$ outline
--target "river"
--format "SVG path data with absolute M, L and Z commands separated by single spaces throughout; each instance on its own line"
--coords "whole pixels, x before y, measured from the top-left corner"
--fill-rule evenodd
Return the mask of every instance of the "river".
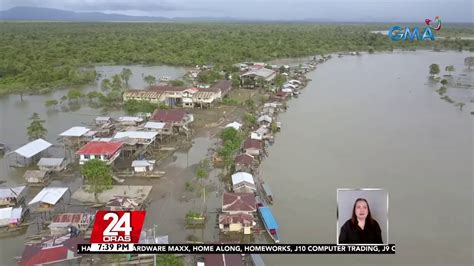
M 473 212 L 473 169 L 472 117 L 467 107 L 462 111 L 441 99 L 435 91 L 439 86 L 428 80 L 428 65 L 437 62 L 442 70 L 447 65 L 454 65 L 457 73 L 466 73 L 466 81 L 472 83 L 472 74 L 463 65 L 464 58 L 474 54 L 468 53 L 418 51 L 355 56 L 336 57 L 321 65 L 307 77 L 312 80 L 299 98 L 290 102 L 288 111 L 278 116 L 283 126 L 261 167 L 264 180 L 271 185 L 276 199 L 272 209 L 279 224 L 282 243 L 336 243 L 336 188 L 350 188 L 377 187 L 386 189 L 389 194 L 389 242 L 396 244 L 398 254 L 381 256 L 361 255 L 265 255 L 264 259 L 267 265 L 472 265 Z M 462 99 L 469 100 L 473 90 L 448 88 Z

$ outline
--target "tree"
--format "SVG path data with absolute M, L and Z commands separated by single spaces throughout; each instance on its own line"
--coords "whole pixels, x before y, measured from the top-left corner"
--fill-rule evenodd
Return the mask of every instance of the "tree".
M 474 57 L 466 57 L 464 60 L 464 64 L 470 69 L 473 65 L 474 67 Z
M 151 75 L 148 75 L 144 77 L 144 81 L 150 86 L 154 85 L 156 83 L 156 79 L 155 77 Z
M 274 82 L 277 87 L 279 87 L 283 86 L 283 85 L 286 81 L 286 76 L 282 74 L 277 74 L 274 79 Z
M 455 71 L 455 69 L 453 65 L 450 65 L 445 67 L 445 71 L 451 72 L 450 73 Z
M 111 188 L 113 183 L 111 167 L 104 161 L 97 159 L 93 159 L 86 162 L 81 168 L 81 173 L 85 178 L 89 186 L 89 192 L 94 193 L 94 197 L 98 200 L 98 194 L 106 190 Z
M 209 175 L 209 161 L 206 159 L 200 162 L 198 167 L 196 171 L 196 177 L 199 179 L 203 179 L 208 177 Z
M 170 83 L 172 86 L 179 87 L 183 87 L 185 85 L 184 81 L 180 80 L 171 80 Z
M 27 128 L 27 134 L 29 137 L 29 141 L 34 140 L 39 138 L 43 138 L 47 135 L 47 130 L 43 125 L 45 122 L 45 120 L 41 120 L 38 113 L 34 112 L 30 118 L 31 122 L 30 124 Z
M 439 66 L 438 64 L 431 64 L 429 67 L 429 72 L 431 75 L 432 76 L 439 74 L 440 71 Z
M 460 108 L 460 111 L 462 111 L 465 104 L 466 103 L 459 102 L 461 103 L 456 103 L 455 107 L 456 106 Z
M 256 106 L 255 101 L 252 99 L 248 99 L 244 102 L 245 104 L 245 105 L 248 109 L 249 111 L 253 112 L 255 110 Z
M 112 90 L 114 90 L 121 91 L 123 88 L 123 83 L 122 76 L 119 74 L 117 74 L 112 76 L 112 82 L 111 86 Z
M 245 121 L 249 127 L 253 127 L 253 126 L 257 125 L 257 120 L 256 116 L 250 113 L 246 113 L 244 119 Z
M 79 90 L 75 89 L 70 89 L 67 94 L 68 99 L 71 100 L 76 100 L 80 98 L 81 96 L 82 98 L 82 94 Z
M 45 106 L 47 107 L 50 107 L 57 106 L 59 102 L 55 99 L 50 99 L 52 100 L 48 100 L 45 102 Z
M 241 81 L 239 72 L 236 72 L 231 74 L 232 87 L 235 88 L 239 88 L 241 84 Z
M 87 94 L 88 99 L 92 101 L 93 100 L 104 96 L 103 94 L 97 91 L 92 91 Z
M 122 79 L 124 80 L 126 85 L 128 86 L 128 82 L 130 78 L 132 75 L 132 71 L 128 68 L 123 68 L 121 72 Z
M 146 101 L 142 101 L 134 100 L 132 99 L 125 102 L 124 107 L 125 111 L 129 114 L 134 114 L 142 112 L 143 113 L 151 113 L 157 109 L 158 108 L 160 108 L 160 105 Z
M 101 83 L 101 89 L 105 91 L 111 89 L 111 83 L 109 79 L 103 79 Z
M 448 85 L 448 81 L 445 79 L 443 79 L 439 82 L 444 86 L 446 86 L 447 83 Z

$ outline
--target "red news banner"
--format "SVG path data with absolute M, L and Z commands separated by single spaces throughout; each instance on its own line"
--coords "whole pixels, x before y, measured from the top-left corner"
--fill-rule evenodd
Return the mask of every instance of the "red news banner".
M 383 245 L 346 245 L 324 244 L 191 244 L 139 244 L 140 236 L 147 211 L 97 211 L 95 220 L 91 237 L 91 244 L 79 244 L 77 248 L 80 254 L 105 253 L 121 253 L 154 254 L 181 253 L 198 254 L 222 253 L 233 254 L 251 253 L 262 254 L 395 254 L 395 244 Z

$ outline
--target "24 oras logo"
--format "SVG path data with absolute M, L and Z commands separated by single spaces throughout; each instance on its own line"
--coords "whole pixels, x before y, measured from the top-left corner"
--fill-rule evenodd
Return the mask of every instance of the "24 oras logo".
M 425 24 L 428 25 L 424 27 L 422 35 L 420 31 L 419 27 L 414 26 L 412 31 L 409 25 L 403 28 L 397 25 L 389 28 L 388 35 L 393 41 L 406 41 L 408 37 L 408 39 L 412 41 L 416 39 L 420 41 L 428 40 L 435 41 L 435 36 L 432 30 L 439 31 L 442 27 L 442 23 L 440 17 L 436 16 L 434 21 L 431 21 L 431 19 L 425 19 Z
M 115 243 L 119 244 L 128 243 L 138 243 L 140 236 L 146 213 L 145 211 L 97 211 L 91 237 L 91 243 Z

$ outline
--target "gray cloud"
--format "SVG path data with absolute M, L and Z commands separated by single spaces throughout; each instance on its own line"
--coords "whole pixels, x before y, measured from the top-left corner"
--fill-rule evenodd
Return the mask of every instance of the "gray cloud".
M 431 18 L 438 15 L 442 17 L 443 22 L 473 22 L 473 0 L 331 0 L 201 0 L 111 0 L 44 0 L 40 1 L 32 0 L 0 0 L 0 9 L 6 9 L 16 6 L 35 6 L 55 8 L 76 11 L 92 11 L 133 15 L 141 15 L 175 17 L 231 17 L 243 19 L 295 20 L 306 19 L 341 21 L 398 21 L 423 22 L 425 18 Z

